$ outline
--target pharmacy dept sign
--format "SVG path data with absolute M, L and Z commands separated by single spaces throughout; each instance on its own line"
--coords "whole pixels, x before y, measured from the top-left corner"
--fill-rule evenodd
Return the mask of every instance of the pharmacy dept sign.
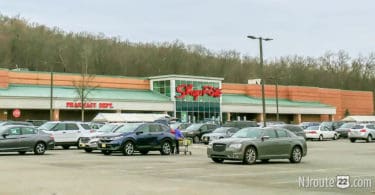
M 214 86 L 202 86 L 202 88 L 197 90 L 193 90 L 193 85 L 191 84 L 181 84 L 176 87 L 176 92 L 181 94 L 179 95 L 174 96 L 181 99 L 188 95 L 191 96 L 193 96 L 195 101 L 198 100 L 198 97 L 201 96 L 207 95 L 216 98 L 220 97 L 222 93 L 221 90 L 221 89 L 213 87 Z
M 97 102 L 99 103 L 93 102 L 87 102 L 83 104 L 83 107 L 86 109 L 112 109 L 113 107 L 113 103 L 109 102 Z M 81 108 L 82 106 L 81 102 L 66 102 L 66 108 Z

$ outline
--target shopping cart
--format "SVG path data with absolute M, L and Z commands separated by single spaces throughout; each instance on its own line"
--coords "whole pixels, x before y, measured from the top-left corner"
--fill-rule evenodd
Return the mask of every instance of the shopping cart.
M 183 155 L 188 155 L 186 154 L 192 155 L 192 153 L 189 149 L 189 147 L 193 142 L 194 141 L 190 138 L 186 138 L 179 140 L 179 145 L 182 146 L 183 150 L 180 150 L 181 151 L 185 154 Z M 181 147 L 179 148 L 181 149 Z

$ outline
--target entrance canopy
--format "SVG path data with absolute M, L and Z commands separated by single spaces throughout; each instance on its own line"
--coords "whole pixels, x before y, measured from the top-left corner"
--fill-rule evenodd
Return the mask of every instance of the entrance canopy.
M 100 113 L 91 121 L 94 122 L 153 122 L 157 120 L 169 118 L 171 117 L 167 114 L 158 114 L 140 113 Z

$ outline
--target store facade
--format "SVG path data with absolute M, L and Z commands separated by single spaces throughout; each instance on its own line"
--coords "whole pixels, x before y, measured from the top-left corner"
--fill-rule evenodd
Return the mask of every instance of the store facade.
M 96 75 L 89 85 L 96 87 L 89 94 L 84 104 L 85 110 L 85 120 L 89 121 L 99 113 L 113 112 L 122 113 L 165 113 L 176 117 L 185 122 L 199 122 L 212 120 L 221 122 L 231 120 L 253 120 L 262 121 L 261 89 L 259 85 L 253 84 L 246 84 L 224 83 L 224 78 L 180 75 L 166 75 L 143 78 L 105 76 Z M 54 73 L 53 78 L 53 85 L 51 85 L 51 74 L 47 72 L 23 72 L 0 69 L 0 120 L 16 120 L 39 119 L 49 120 L 52 111 L 52 120 L 80 120 L 80 114 L 81 104 L 74 85 L 74 81 L 78 81 L 82 79 L 79 74 Z M 335 89 L 326 89 L 313 87 L 283 86 L 278 86 L 278 97 L 276 97 L 275 86 L 271 85 L 265 85 L 267 120 L 276 120 L 276 113 L 282 121 L 296 123 L 303 121 L 338 120 L 344 117 L 344 113 L 348 110 L 353 115 L 373 115 L 373 92 L 357 91 L 347 91 Z M 15 110 L 20 111 L 20 116 L 14 115 Z

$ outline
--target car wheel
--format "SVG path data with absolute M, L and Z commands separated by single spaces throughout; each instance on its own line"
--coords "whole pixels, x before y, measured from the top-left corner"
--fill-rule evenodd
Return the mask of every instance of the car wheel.
M 269 161 L 269 159 L 262 159 L 261 162 L 264 163 L 268 163 Z
M 350 142 L 354 143 L 356 140 L 357 139 L 351 138 L 350 137 Z
M 323 135 L 320 135 L 319 137 L 319 141 L 323 141 Z
M 171 154 L 172 149 L 171 144 L 169 141 L 166 141 L 162 143 L 162 146 L 161 151 L 160 151 L 162 155 L 167 155 Z
M 337 140 L 338 138 L 337 134 L 334 134 L 333 140 Z
M 65 149 L 69 149 L 71 147 L 68 145 L 62 145 L 62 148 Z
M 26 151 L 19 151 L 18 153 L 21 155 L 25 155 L 26 153 Z
M 243 161 L 244 164 L 252 164 L 256 163 L 257 156 L 257 152 L 255 148 L 252 146 L 248 147 L 245 151 Z
M 110 155 L 112 152 L 113 151 L 105 150 L 100 151 L 105 155 Z
M 193 139 L 194 143 L 199 143 L 200 141 L 199 137 L 197 136 L 196 135 Z
M 94 150 L 91 148 L 85 148 L 85 150 L 84 148 L 85 152 L 90 153 Z
M 216 163 L 223 163 L 224 159 L 218 158 L 212 158 L 212 160 Z
M 133 142 L 129 141 L 127 141 L 124 146 L 123 149 L 123 155 L 127 156 L 132 155 L 133 155 L 135 146 Z
M 34 154 L 39 155 L 43 155 L 45 153 L 46 149 L 46 145 L 44 143 L 40 142 L 39 142 L 35 145 L 34 150 Z
M 369 134 L 367 138 L 366 142 L 372 142 L 372 136 Z
M 77 141 L 76 145 L 77 149 L 81 149 L 81 147 L 79 145 L 81 139 L 80 137 Z
M 301 161 L 302 157 L 302 151 L 300 147 L 296 146 L 292 149 L 291 157 L 290 158 L 290 162 L 295 163 L 299 163 Z
M 139 152 L 143 155 L 147 155 L 149 151 L 147 150 L 142 150 Z

